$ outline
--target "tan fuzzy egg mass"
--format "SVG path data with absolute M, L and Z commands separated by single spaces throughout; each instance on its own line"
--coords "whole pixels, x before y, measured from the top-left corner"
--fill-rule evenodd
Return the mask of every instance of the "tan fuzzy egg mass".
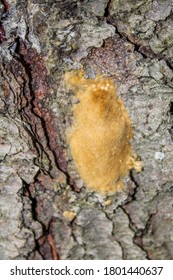
M 68 90 L 72 90 L 79 102 L 73 106 L 74 123 L 69 133 L 67 131 L 67 138 L 76 167 L 81 177 L 89 188 L 102 193 L 107 192 L 114 192 L 123 187 L 122 178 L 127 175 L 130 169 L 134 168 L 139 172 L 141 169 L 141 162 L 137 161 L 135 154 L 129 142 L 132 137 L 132 130 L 131 121 L 125 108 L 122 99 L 116 96 L 116 87 L 111 79 L 102 76 L 98 76 L 94 79 L 86 79 L 82 70 L 78 71 L 65 73 L 65 80 Z

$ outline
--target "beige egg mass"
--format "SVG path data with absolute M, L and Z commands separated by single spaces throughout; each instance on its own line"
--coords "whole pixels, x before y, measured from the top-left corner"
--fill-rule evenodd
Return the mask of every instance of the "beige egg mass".
M 94 79 L 85 79 L 83 70 L 79 70 L 66 73 L 65 76 L 65 82 L 68 90 L 72 90 L 79 102 L 73 105 L 74 122 L 72 127 L 67 132 L 67 140 L 69 144 L 72 156 L 78 172 L 88 188 L 103 193 L 111 193 L 123 188 L 123 183 L 122 178 L 134 167 L 137 171 L 141 171 L 141 162 L 136 160 L 136 156 L 129 141 L 132 137 L 132 124 L 121 98 L 116 96 L 116 87 L 112 79 L 102 76 L 98 76 Z

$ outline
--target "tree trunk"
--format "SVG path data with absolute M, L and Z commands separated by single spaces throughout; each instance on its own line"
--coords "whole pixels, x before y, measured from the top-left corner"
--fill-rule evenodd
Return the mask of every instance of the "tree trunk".
M 0 183 L 0 259 L 169 259 L 173 259 L 173 217 L 172 213 L 173 195 L 173 147 L 172 143 L 173 131 L 173 71 L 173 39 L 172 0 L 143 0 L 137 1 L 93 0 L 89 1 L 69 0 L 46 1 L 36 0 L 1 0 L 0 7 L 0 73 Z M 89 189 L 78 172 L 70 150 L 66 135 L 73 123 L 74 93 L 67 90 L 64 81 L 64 73 L 77 69 L 84 69 L 86 77 L 94 79 L 100 74 L 112 79 L 133 123 L 133 148 L 143 163 L 143 170 L 139 173 L 133 170 L 124 179 L 124 188 L 112 194 L 101 194 Z

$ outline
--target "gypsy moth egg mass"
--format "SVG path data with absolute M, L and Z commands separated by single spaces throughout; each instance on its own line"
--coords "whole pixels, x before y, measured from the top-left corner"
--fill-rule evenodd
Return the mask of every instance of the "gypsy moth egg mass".
M 116 96 L 116 87 L 111 79 L 102 76 L 98 76 L 94 79 L 84 79 L 84 72 L 81 70 L 79 71 L 70 72 L 65 75 L 65 80 L 68 90 L 72 90 L 79 100 L 80 101 L 77 107 L 73 106 L 74 122 L 70 132 L 67 133 L 67 138 L 71 152 L 76 168 L 87 187 L 99 192 L 114 192 L 123 187 L 122 178 L 127 175 L 130 169 L 134 168 L 139 171 L 140 162 L 135 159 L 136 157 L 129 141 L 132 137 L 132 132 L 131 121 L 125 108 L 122 100 Z

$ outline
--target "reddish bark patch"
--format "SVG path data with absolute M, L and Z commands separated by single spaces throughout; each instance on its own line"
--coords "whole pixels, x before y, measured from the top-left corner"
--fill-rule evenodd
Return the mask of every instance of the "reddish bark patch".
M 55 194 L 53 190 L 54 180 L 52 179 L 48 176 L 41 174 L 40 174 L 37 179 L 38 180 L 34 183 L 29 185 L 28 189 L 25 195 L 29 196 L 32 206 L 32 211 L 33 219 L 37 221 L 41 224 L 43 233 L 44 234 L 34 241 L 36 242 L 36 247 L 34 253 L 34 258 L 37 259 L 38 255 L 36 252 L 37 250 L 43 259 L 50 260 L 58 260 L 59 256 L 57 250 L 52 228 L 54 227 L 54 221 L 52 204 L 53 198 Z
M 1 22 L 0 23 L 0 41 L 1 43 L 8 40 L 6 38 L 5 30 Z
M 40 248 L 39 249 L 40 254 L 42 255 L 45 260 L 58 260 L 59 258 L 58 254 L 57 253 L 55 241 L 52 235 L 50 234 L 43 236 L 38 240 Z
M 105 74 L 108 76 L 115 76 L 117 82 L 119 80 L 124 83 L 131 74 L 132 76 L 133 68 L 134 68 L 133 63 L 133 56 L 134 56 L 133 52 L 134 50 L 133 45 L 129 44 L 126 40 L 126 39 L 119 38 L 119 36 L 114 36 L 116 37 L 106 39 L 103 44 L 100 48 L 93 47 L 86 58 L 85 57 L 82 61 L 84 65 L 88 65 L 92 70 L 93 68 L 93 64 L 96 70 L 100 75 L 100 73 Z
M 59 259 L 54 238 L 51 232 L 53 215 L 52 202 L 55 192 L 53 187 L 58 181 L 59 170 L 65 174 L 67 182 L 75 188 L 75 184 L 74 183 L 68 174 L 67 165 L 60 142 L 53 114 L 46 106 L 47 98 L 49 94 L 48 73 L 42 57 L 34 48 L 27 48 L 26 43 L 19 39 L 17 43 L 16 54 L 14 54 L 14 58 L 6 68 L 13 76 L 17 85 L 14 91 L 17 108 L 22 118 L 25 122 L 31 135 L 32 135 L 33 143 L 38 153 L 45 153 L 50 162 L 48 171 L 49 175 L 43 174 L 41 171 L 34 183 L 27 186 L 28 195 L 31 201 L 33 220 L 38 221 L 42 226 L 43 232 L 43 236 L 36 240 L 35 256 L 38 251 L 43 259 Z M 52 169 L 54 178 L 52 178 Z
M 55 124 L 54 118 L 52 114 L 46 107 L 46 99 L 49 93 L 49 87 L 47 79 L 47 70 L 44 63 L 43 59 L 40 54 L 38 54 L 36 50 L 32 48 L 27 48 L 25 42 L 19 40 L 17 50 L 19 57 L 18 61 L 16 59 L 10 64 L 11 71 L 19 81 L 23 80 L 23 90 L 21 90 L 19 98 L 21 102 L 18 104 L 18 108 L 25 119 L 31 126 L 34 135 L 39 143 L 41 143 L 45 150 L 51 150 L 52 152 L 58 168 L 67 174 L 67 163 L 63 154 L 63 150 L 59 142 L 56 129 Z
M 9 11 L 10 7 L 10 4 L 5 0 L 1 0 L 2 5 L 3 4 L 4 8 L 5 12 L 4 10 L 5 13 Z

